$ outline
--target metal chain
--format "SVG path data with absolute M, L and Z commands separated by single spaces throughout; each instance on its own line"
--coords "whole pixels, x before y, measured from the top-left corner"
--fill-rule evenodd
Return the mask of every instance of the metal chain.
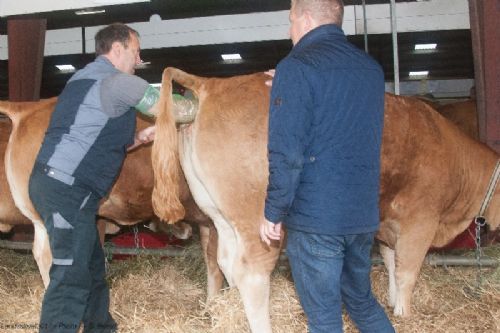
M 495 190 L 500 178 L 500 159 L 498 159 L 495 166 L 494 170 L 489 182 L 486 193 L 480 208 L 478 215 L 474 218 L 475 226 L 475 255 L 477 264 L 476 285 L 476 294 L 479 294 L 479 290 L 482 284 L 482 280 L 481 271 L 482 267 L 481 260 L 482 253 L 481 244 L 481 228 L 486 225 L 486 219 L 484 215 L 495 192 Z
M 110 263 L 112 261 L 113 255 L 110 247 L 108 243 L 107 245 L 105 241 L 103 248 L 105 261 L 105 270 L 106 274 L 108 274 L 111 268 Z
M 480 216 L 479 216 L 475 218 L 475 243 L 476 247 L 475 250 L 475 256 L 477 265 L 476 282 L 476 292 L 478 293 L 480 288 L 482 284 L 482 280 L 481 271 L 482 267 L 481 258 L 482 254 L 481 241 L 481 228 L 485 226 L 486 225 L 486 221 L 484 217 Z
M 139 234 L 137 225 L 134 225 L 133 229 L 134 237 L 134 243 L 136 251 L 137 256 L 139 253 L 140 242 L 139 241 Z

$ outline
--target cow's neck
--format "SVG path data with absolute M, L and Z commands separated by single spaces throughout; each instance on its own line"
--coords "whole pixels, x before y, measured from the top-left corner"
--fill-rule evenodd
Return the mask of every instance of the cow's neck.
M 497 161 L 496 165 L 489 182 L 488 187 L 478 215 L 486 217 L 486 221 L 493 229 L 497 228 L 500 221 L 500 157 Z M 489 206 L 492 208 L 488 211 Z M 490 217 L 490 219 L 487 218 Z

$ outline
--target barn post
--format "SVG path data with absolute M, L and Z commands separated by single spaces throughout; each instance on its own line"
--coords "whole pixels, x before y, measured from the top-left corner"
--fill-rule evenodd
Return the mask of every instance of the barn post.
M 368 39 L 367 24 L 366 5 L 366 0 L 362 0 L 363 18 L 363 22 L 364 34 L 363 32 L 364 40 L 364 49 L 366 53 L 369 53 L 368 46 Z
M 476 94 L 476 99 L 478 114 L 479 136 L 481 141 L 485 143 L 493 149 L 500 153 L 500 53 L 500 24 L 498 19 L 500 12 L 500 2 L 497 0 L 469 0 L 471 33 L 473 48 Z
M 9 19 L 7 23 L 8 41 L 8 71 L 9 93 L 9 100 L 14 101 L 37 101 L 40 97 L 40 91 L 42 72 L 44 51 L 46 24 L 46 19 Z
M 396 9 L 396 5 L 395 0 L 391 0 L 390 4 L 391 18 L 391 29 L 392 39 L 393 51 L 394 73 L 394 94 L 399 95 L 400 93 L 400 87 L 399 64 L 398 48 L 397 33 L 397 26 Z

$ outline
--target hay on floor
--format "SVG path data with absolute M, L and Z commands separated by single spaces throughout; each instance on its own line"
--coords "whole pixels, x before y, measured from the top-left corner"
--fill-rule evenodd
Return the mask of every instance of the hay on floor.
M 119 332 L 127 333 L 156 332 L 189 333 L 217 333 L 250 332 L 237 289 L 226 289 L 209 304 L 205 304 L 206 291 L 205 270 L 201 256 L 195 257 L 191 254 L 183 258 L 162 258 L 141 256 L 126 260 L 115 260 L 110 263 L 108 278 L 111 288 L 111 312 L 119 325 Z M 482 274 L 483 282 L 479 298 L 469 291 L 475 289 L 476 269 L 459 267 L 447 268 L 424 265 L 413 295 L 413 316 L 409 318 L 396 318 L 389 314 L 397 332 L 409 333 L 418 332 L 448 333 L 455 332 L 500 332 L 500 268 L 483 268 Z M 0 252 L 0 332 L 35 332 L 44 288 L 32 255 L 3 249 Z M 275 271 L 272 276 L 271 291 L 271 317 L 274 333 L 306 332 L 306 321 L 287 271 Z M 387 274 L 384 266 L 374 266 L 372 273 L 372 282 L 375 294 L 383 305 L 387 304 Z M 486 250 L 486 255 L 500 259 L 500 245 Z M 345 332 L 358 332 L 345 315 Z M 199 247 L 195 246 L 188 251 L 200 252 Z M 392 312 L 386 307 L 387 313 Z

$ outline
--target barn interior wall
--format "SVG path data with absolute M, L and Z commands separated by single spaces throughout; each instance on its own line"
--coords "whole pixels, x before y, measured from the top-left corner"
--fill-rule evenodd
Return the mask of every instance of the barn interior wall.
M 169 20 L 153 19 L 149 22 L 138 22 L 129 24 L 141 33 L 141 45 L 144 50 L 171 47 L 184 47 L 190 45 L 217 44 L 225 44 L 267 40 L 279 42 L 288 38 L 288 11 L 277 11 L 272 12 L 202 17 Z M 420 2 L 398 2 L 396 10 L 399 33 L 405 32 L 470 29 L 468 0 L 454 0 L 453 6 L 449 6 L 448 1 L 433 0 Z M 93 36 L 100 26 L 90 26 L 46 31 L 44 52 L 45 57 L 83 53 L 92 54 L 94 50 Z M 453 97 L 467 97 L 472 84 L 470 80 L 431 80 L 402 82 L 401 94 L 425 94 L 430 93 L 444 98 Z M 27 11 L 41 11 L 40 7 L 44 2 L 43 10 L 59 10 L 65 8 L 80 8 L 93 1 L 80 0 L 59 2 L 47 1 L 38 1 L 36 5 L 27 5 L 25 0 L 1 1 L 0 15 L 21 14 Z M 367 19 L 367 30 L 369 35 L 386 33 L 390 33 L 390 9 L 389 4 L 366 5 Z M 345 14 L 344 29 L 348 35 L 363 35 L 363 6 L 346 6 Z M 7 76 L 2 65 L 8 61 L 8 44 L 6 35 L 0 35 L 0 91 L 0 98 L 5 98 L 5 91 Z M 111 1 L 107 4 L 131 2 L 132 1 Z M 391 81 L 386 86 L 390 92 Z M 14 6 L 7 10 L 8 3 Z M 81 42 L 85 35 L 85 43 Z M 102 0 L 102 6 L 107 1 Z M 48 3 L 53 3 L 53 7 Z
M 458 79 L 456 80 L 417 80 L 400 82 L 400 94 L 403 95 L 413 96 L 418 95 L 425 95 L 442 101 L 466 99 L 470 97 L 471 89 L 474 85 L 474 79 Z M 386 82 L 385 87 L 385 92 L 394 92 L 394 82 Z
M 129 24 L 141 34 L 141 45 L 143 49 L 212 44 L 232 43 L 267 40 L 280 40 L 288 38 L 288 11 L 275 11 L 275 12 L 227 15 L 169 20 L 153 20 L 149 22 L 140 22 Z M 398 27 L 398 32 L 405 32 L 462 29 L 470 29 L 468 5 L 467 0 L 455 0 L 453 6 L 443 5 L 445 1 L 434 0 L 423 2 L 397 3 L 396 8 Z M 64 54 L 77 54 L 82 52 L 82 34 L 80 28 L 71 28 L 47 31 L 45 46 L 45 56 Z M 368 34 L 390 33 L 390 8 L 388 4 L 367 5 L 367 14 Z M 346 6 L 343 28 L 347 35 L 363 34 L 362 6 Z M 100 26 L 85 27 L 85 49 L 87 53 L 94 53 L 93 36 Z M 7 39 L 0 35 L 0 60 L 8 59 L 7 44 Z

